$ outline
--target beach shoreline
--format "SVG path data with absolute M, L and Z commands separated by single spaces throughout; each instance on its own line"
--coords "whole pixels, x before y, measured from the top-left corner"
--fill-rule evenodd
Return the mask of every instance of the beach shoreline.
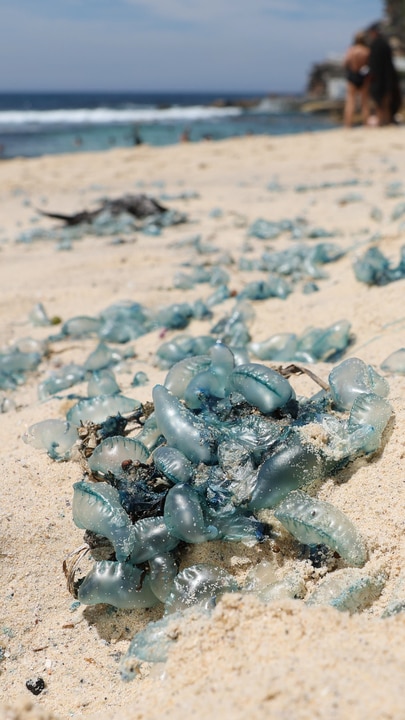
M 34 305 L 42 302 L 50 317 L 96 316 L 113 303 L 131 299 L 153 310 L 177 302 L 191 302 L 207 296 L 213 289 L 199 284 L 188 290 L 174 287 L 174 276 L 196 262 L 212 267 L 227 253 L 232 297 L 214 308 L 214 320 L 194 320 L 187 330 L 164 332 L 165 341 L 183 332 L 194 336 L 209 333 L 211 325 L 229 311 L 246 283 L 263 277 L 263 272 L 239 270 L 239 258 L 259 257 L 263 251 L 291 248 L 293 241 L 284 234 L 271 241 L 248 237 L 248 229 L 258 217 L 277 222 L 285 218 L 302 218 L 308 227 L 326 230 L 347 254 L 326 266 L 327 277 L 319 279 L 319 292 L 304 294 L 299 283 L 285 300 L 278 297 L 252 303 L 255 315 L 249 331 L 256 342 L 280 332 L 301 333 L 309 326 L 324 328 L 344 318 L 351 323 L 352 342 L 343 357 L 359 357 L 378 371 L 388 354 L 404 346 L 403 280 L 371 288 L 355 279 L 351 263 L 373 243 L 396 265 L 405 231 L 391 213 L 400 202 L 405 168 L 405 139 L 401 128 L 334 130 L 286 136 L 259 136 L 158 147 L 144 145 L 99 152 L 12 159 L 0 163 L 0 198 L 3 209 L 0 234 L 0 349 L 26 336 L 44 340 L 55 328 L 33 326 L 27 319 Z M 64 417 L 67 400 L 38 401 L 37 384 L 63 363 L 83 363 L 97 341 L 65 339 L 24 383 L 6 394 L 17 407 L 0 415 L 3 490 L 0 508 L 1 599 L 0 720 L 67 718 L 149 720 L 190 715 L 202 719 L 219 712 L 223 718 L 374 718 L 402 718 L 402 681 L 405 658 L 405 613 L 381 620 L 401 574 L 405 573 L 403 447 L 405 375 L 387 375 L 394 414 L 385 434 L 383 447 L 373 458 L 361 458 L 322 485 L 318 495 L 350 516 L 367 542 L 370 555 L 365 572 L 386 574 L 385 586 L 379 598 L 360 614 L 350 615 L 292 600 L 262 605 L 253 596 L 229 595 L 220 602 L 211 619 L 196 618 L 184 629 L 165 666 L 142 668 L 139 678 L 125 685 L 119 678 L 118 661 L 135 632 L 161 616 L 161 609 L 115 612 L 106 606 L 74 608 L 62 571 L 62 559 L 83 541 L 71 518 L 72 484 L 83 476 L 79 463 L 57 463 L 21 440 L 30 425 L 48 418 Z M 87 236 L 71 243 L 71 250 L 58 250 L 56 241 L 14 242 L 20 233 L 40 227 L 51 230 L 59 224 L 36 211 L 71 213 L 95 207 L 100 198 L 141 192 L 157 198 L 163 193 L 179 197 L 165 204 L 189 216 L 189 222 L 165 228 L 161 235 L 130 234 L 114 245 L 111 237 Z M 160 328 L 131 342 L 136 354 L 117 375 L 123 394 L 147 403 L 154 385 L 163 382 L 166 374 L 153 362 L 163 334 Z M 238 578 L 273 551 L 267 541 L 252 548 L 229 543 L 207 543 L 189 552 L 194 562 L 222 562 Z M 34 699 L 25 686 L 27 679 L 39 676 L 45 680 L 46 690 Z M 219 251 L 198 255 L 189 239 L 196 235 Z M 292 380 L 299 394 L 314 391 L 309 378 Z M 150 381 L 143 387 L 130 386 L 136 371 L 145 371 Z M 311 368 L 326 379 L 333 365 L 322 361 Z M 386 189 L 397 182 L 398 194 L 389 196 Z M 308 574 L 308 589 L 319 579 Z

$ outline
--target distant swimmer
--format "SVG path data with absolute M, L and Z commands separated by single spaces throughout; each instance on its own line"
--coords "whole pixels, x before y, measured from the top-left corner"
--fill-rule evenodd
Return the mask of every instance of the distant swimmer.
M 139 128 L 135 125 L 133 131 L 132 138 L 134 147 L 135 146 L 137 146 L 143 144 L 143 140 L 142 139 L 139 132 Z
M 181 134 L 179 140 L 181 142 L 189 142 L 190 140 L 190 130 L 187 128 L 185 128 Z

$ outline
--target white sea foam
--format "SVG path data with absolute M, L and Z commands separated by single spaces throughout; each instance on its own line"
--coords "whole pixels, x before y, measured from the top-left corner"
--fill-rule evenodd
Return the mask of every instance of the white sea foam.
M 169 121 L 192 121 L 237 116 L 243 111 L 239 108 L 235 107 L 220 108 L 196 105 L 183 107 L 179 106 L 173 106 L 166 108 L 137 108 L 115 109 L 104 107 L 92 109 L 66 109 L 50 110 L 0 111 L 0 126 L 17 126 L 37 124 L 46 125 L 96 125 L 158 122 Z

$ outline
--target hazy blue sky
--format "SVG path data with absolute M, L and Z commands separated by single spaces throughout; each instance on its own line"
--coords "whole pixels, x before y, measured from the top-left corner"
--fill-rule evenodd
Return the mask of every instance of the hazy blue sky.
M 347 48 L 355 31 L 382 16 L 383 0 L 1 0 L 0 90 L 69 89 L 188 90 L 207 90 L 298 91 L 304 89 L 311 62 L 324 59 L 330 53 L 340 54 Z

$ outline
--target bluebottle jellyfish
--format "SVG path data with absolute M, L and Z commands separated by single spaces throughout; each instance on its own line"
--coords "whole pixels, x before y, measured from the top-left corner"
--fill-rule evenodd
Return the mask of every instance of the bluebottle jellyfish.
M 127 563 L 103 560 L 96 563 L 79 586 L 77 596 L 79 601 L 87 605 L 106 603 L 122 609 L 136 609 L 153 607 L 159 601 L 150 588 L 149 576 L 144 577 L 141 570 Z
M 66 460 L 70 458 L 71 451 L 78 438 L 76 426 L 66 421 L 55 419 L 50 419 L 39 422 L 29 427 L 27 431 L 23 436 L 24 442 L 38 449 L 45 449 L 50 457 L 55 460 Z
M 380 595 L 384 587 L 386 578 L 384 572 L 380 572 L 373 575 L 357 568 L 345 568 L 329 575 L 320 583 L 306 601 L 308 605 L 329 605 L 339 611 L 353 613 L 360 612 L 373 603 Z
M 155 557 L 167 554 L 177 546 L 179 542 L 179 537 L 172 534 L 168 525 L 163 516 L 157 516 L 140 519 L 133 525 L 133 535 L 134 541 L 129 561 L 133 564 L 140 564 Z
M 210 539 L 215 539 L 219 534 L 217 528 L 205 522 L 201 501 L 197 491 L 194 487 L 186 483 L 178 483 L 167 494 L 164 511 L 164 519 L 166 525 L 173 536 L 190 543 L 200 543 Z
M 102 478 L 111 473 L 116 476 L 123 474 L 123 463 L 128 461 L 135 462 L 146 462 L 149 456 L 149 452 L 145 445 L 137 439 L 118 436 L 113 436 L 105 439 L 96 447 L 88 460 L 89 467 L 93 474 Z
M 389 386 L 387 380 L 380 375 L 369 365 L 357 358 L 349 358 L 338 365 L 332 370 L 329 376 L 330 391 L 333 399 L 337 407 L 341 410 L 350 410 L 355 400 L 360 394 L 369 393 L 374 393 L 382 397 L 386 397 L 389 392 Z
M 172 589 L 175 578 L 178 573 L 178 564 L 173 554 L 174 553 L 167 552 L 156 555 L 148 560 L 150 575 L 150 586 L 154 594 L 163 603 L 165 603 Z
M 175 612 L 189 608 L 194 605 L 198 605 L 205 609 L 213 608 L 221 595 L 238 591 L 239 587 L 233 576 L 222 568 L 208 565 L 201 563 L 186 568 L 178 574 L 174 581 L 173 588 L 166 602 L 167 612 Z
M 365 544 L 356 528 L 348 517 L 330 503 L 313 498 L 298 489 L 288 494 L 278 505 L 275 510 L 275 516 L 293 536 L 302 543 L 309 545 L 325 544 L 332 550 L 337 552 L 349 565 L 360 567 L 364 565 L 368 557 Z
M 212 433 L 199 418 L 181 404 L 177 398 L 161 385 L 156 385 L 153 391 L 153 397 L 155 409 L 156 422 L 162 434 L 169 444 L 181 451 L 191 462 L 196 463 L 202 462 L 211 463 L 215 461 L 216 456 L 215 439 Z
M 397 374 L 405 374 L 405 348 L 400 348 L 392 353 L 383 360 L 380 366 L 382 370 L 392 373 Z
M 258 510 L 262 508 L 274 508 L 287 496 L 289 492 L 321 478 L 325 473 L 325 457 L 319 449 L 302 440 L 298 433 L 291 432 L 285 440 L 281 439 L 274 445 L 272 454 L 263 463 L 259 468 L 256 479 L 249 498 L 248 507 L 253 510 Z
M 230 379 L 230 388 L 235 391 L 240 393 L 247 401 L 251 405 L 258 408 L 265 416 L 286 405 L 289 400 L 293 398 L 294 394 L 293 388 L 288 381 L 275 371 L 262 365 L 254 363 L 248 363 L 236 367 L 231 374 Z
M 210 399 L 224 399 L 229 393 L 229 380 L 235 364 L 234 356 L 230 349 L 221 342 L 218 342 L 210 348 L 210 356 L 211 362 L 209 367 L 205 371 L 201 371 L 190 380 L 186 389 L 184 396 L 186 406 L 191 409 L 199 409 L 210 403 Z
M 67 416 L 68 421 L 78 426 L 82 423 L 88 422 L 99 423 L 114 415 L 127 413 L 131 413 L 140 408 L 140 404 L 137 400 L 117 394 L 118 395 L 109 395 L 105 396 L 101 395 L 91 398 L 81 400 L 77 403 L 68 411 Z
M 120 392 L 120 388 L 116 380 L 114 373 L 106 368 L 101 370 L 93 372 L 88 383 L 87 393 L 88 397 L 96 397 L 100 395 L 104 395 L 107 396 L 116 394 Z
M 190 481 L 193 475 L 194 466 L 183 453 L 175 448 L 165 445 L 161 445 L 153 452 L 153 460 L 156 468 L 173 483 L 182 483 Z
M 47 378 L 38 385 L 38 396 L 41 401 L 63 390 L 71 387 L 76 384 L 81 382 L 85 379 L 86 371 L 84 367 L 71 363 L 54 372 Z
M 352 521 L 336 508 L 301 491 L 315 481 L 319 483 L 358 456 L 373 453 L 382 445 L 384 431 L 392 413 L 386 379 L 357 358 L 335 365 L 330 375 L 330 387 L 305 368 L 305 372 L 323 388 L 311 397 L 297 397 L 287 377 L 302 369 L 296 365 L 276 371 L 262 364 L 249 362 L 244 342 L 231 348 L 222 341 L 224 336 L 246 341 L 252 314 L 250 304 L 238 303 L 231 314 L 220 320 L 211 336 L 181 337 L 166 357 L 185 352 L 181 360 L 170 367 L 163 385 L 153 387 L 153 405 L 117 395 L 97 395 L 76 404 L 57 428 L 62 437 L 69 428 L 69 440 L 79 434 L 81 463 L 87 462 L 87 476 L 74 485 L 73 521 L 86 532 L 85 547 L 97 562 L 83 580 L 73 583 L 83 604 L 107 603 L 122 608 L 150 607 L 161 602 L 166 613 L 187 613 L 193 606 L 209 612 L 224 592 L 255 592 L 263 602 L 286 598 L 305 598 L 309 603 L 328 602 L 341 609 L 359 611 L 378 596 L 385 581 L 383 575 L 374 576 L 361 569 L 368 557 L 367 547 Z M 199 553 L 190 547 L 214 540 L 213 553 L 225 541 L 250 546 L 262 542 L 266 557 L 274 542 L 280 545 L 279 570 L 260 568 L 241 583 L 224 567 L 192 561 L 187 568 L 187 552 Z M 329 357 L 349 335 L 349 324 L 343 321 L 324 329 L 310 328 L 297 338 L 288 333 L 278 346 L 281 351 L 288 345 L 303 357 Z M 308 599 L 307 577 L 300 570 L 298 555 L 286 568 L 280 523 L 302 544 L 324 548 L 317 561 L 328 575 Z M 165 622 L 138 635 L 123 665 L 122 676 L 129 680 L 136 662 L 148 657 L 153 661 L 166 658 L 169 645 Z M 55 441 L 56 425 L 36 441 L 42 448 Z M 129 307 L 108 311 L 101 323 L 132 312 Z M 337 553 L 355 574 L 341 574 L 332 553 Z M 277 521 L 263 522 L 259 511 L 271 508 Z M 99 367 L 108 362 L 109 351 L 99 346 Z M 181 313 L 181 308 L 171 308 L 169 313 Z M 147 318 L 156 327 L 156 316 Z M 315 565 L 313 549 L 308 558 Z M 70 455 L 69 447 L 59 449 Z M 307 492 L 317 491 L 313 484 Z
M 176 641 L 177 633 L 175 629 L 176 623 L 183 619 L 181 613 L 174 613 L 170 616 L 167 616 L 155 622 L 151 622 L 142 630 L 137 633 L 132 640 L 125 655 L 120 659 L 120 675 L 122 680 L 126 682 L 133 680 L 137 673 L 142 662 L 159 663 L 167 660 L 170 649 Z
M 134 528 L 128 515 L 123 508 L 120 502 L 119 492 L 109 484 L 105 482 L 96 483 L 81 481 L 74 484 L 74 491 L 72 508 L 73 520 L 77 527 L 91 531 L 109 539 L 113 546 L 118 560 L 123 562 L 130 554 L 134 544 Z

